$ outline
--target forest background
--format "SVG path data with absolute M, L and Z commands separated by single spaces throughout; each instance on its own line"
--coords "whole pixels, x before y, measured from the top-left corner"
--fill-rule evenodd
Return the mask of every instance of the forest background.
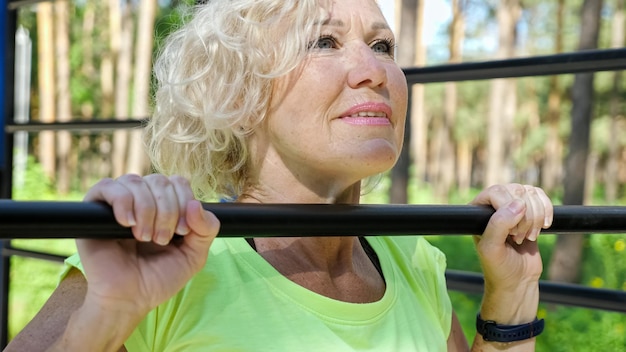
M 397 167 L 387 173 L 363 199 L 364 203 L 465 204 L 484 186 L 504 182 L 530 183 L 543 187 L 557 204 L 626 205 L 626 121 L 624 115 L 625 84 L 622 71 L 582 74 L 413 85 L 405 151 Z M 149 118 L 151 105 L 151 68 L 153 53 L 159 49 L 162 39 L 184 19 L 187 1 L 147 0 L 59 0 L 20 7 L 16 57 L 18 75 L 16 89 L 16 120 L 44 122 L 139 120 Z M 491 60 L 625 46 L 625 0 L 444 0 L 450 13 L 425 13 L 425 0 L 379 0 L 384 5 L 394 4 L 398 62 L 404 67 Z M 16 134 L 13 186 L 13 199 L 78 200 L 96 180 L 129 172 L 145 174 L 151 171 L 136 129 L 90 131 L 50 131 Z M 626 235 L 590 235 L 543 236 L 541 246 L 545 264 L 544 279 L 626 291 Z M 538 351 L 626 351 L 626 314 L 542 304 L 539 314 L 547 320 L 546 332 L 538 340 Z M 56 285 L 61 264 L 12 256 L 9 336 L 14 336 L 36 313 Z M 427 237 L 447 254 L 450 269 L 480 271 L 470 236 Z M 451 291 L 453 302 L 469 339 L 474 337 L 473 321 L 480 303 L 478 296 Z M 13 240 L 16 247 L 68 255 L 76 251 L 72 240 Z M 424 44 L 424 16 L 443 18 L 445 23 L 427 48 Z

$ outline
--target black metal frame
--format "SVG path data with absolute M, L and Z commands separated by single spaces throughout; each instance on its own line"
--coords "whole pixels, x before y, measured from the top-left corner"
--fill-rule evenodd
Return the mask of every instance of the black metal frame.
M 212 212 L 221 222 L 219 237 L 230 237 L 355 236 L 375 236 L 381 234 L 397 236 L 425 235 L 481 235 L 495 210 L 491 207 L 471 205 L 388 205 L 366 204 L 353 205 L 341 204 L 247 204 L 246 203 L 203 203 L 204 209 Z M 44 201 L 17 201 L 0 199 L 0 221 L 3 231 L 0 235 L 0 239 L 32 239 L 77 238 L 110 239 L 133 238 L 130 229 L 119 225 L 115 220 L 112 209 L 108 205 L 98 202 Z M 626 206 L 569 206 L 554 206 L 553 224 L 544 233 L 555 234 L 608 233 L 626 233 Z
M 560 54 L 517 59 L 446 65 L 404 69 L 408 83 L 428 83 L 548 75 L 621 70 L 626 69 L 626 48 L 622 48 Z M 44 124 L 38 123 L 14 124 L 13 84 L 14 38 L 16 27 L 17 10 L 22 6 L 50 0 L 7 0 L 0 2 L 0 30 L 0 45 L 4 46 L 4 61 L 0 58 L 0 78 L 4 85 L 0 89 L 0 106 L 2 110 L 0 118 L 0 167 L 0 199 L 11 199 L 13 154 L 13 134 L 18 131 L 67 130 L 99 131 L 121 128 L 142 127 L 143 121 L 112 121 L 56 123 Z M 590 288 L 582 286 L 547 282 L 540 282 L 541 301 L 589 308 L 616 311 L 624 311 L 615 308 L 625 307 L 625 293 L 621 291 Z M 7 331 L 8 313 L 9 261 L 11 256 L 15 255 L 61 262 L 65 257 L 52 254 L 29 251 L 12 247 L 9 240 L 2 240 L 2 255 L 0 259 L 0 346 L 5 347 L 8 341 Z M 450 289 L 473 293 L 482 293 L 482 276 L 478 274 L 448 270 L 446 275 Z
M 0 26 L 4 26 L 0 31 L 0 43 L 4 48 L 4 60 L 0 59 L 2 64 L 2 86 L 1 90 L 3 94 L 0 98 L 0 105 L 3 109 L 0 119 L 0 125 L 14 123 L 14 74 L 15 34 L 17 27 L 17 10 L 12 10 L 0 9 Z M 9 287 L 10 283 L 10 256 L 4 254 L 10 246 L 10 240 L 1 240 L 2 255 L 0 259 L 0 343 L 2 347 L 6 346 L 8 339 Z M 0 131 L 4 138 L 0 137 L 0 198 L 12 198 L 13 134 Z

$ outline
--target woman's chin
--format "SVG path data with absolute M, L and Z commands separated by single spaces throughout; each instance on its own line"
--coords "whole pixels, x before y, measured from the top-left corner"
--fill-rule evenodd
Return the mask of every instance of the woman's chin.
M 365 177 L 373 176 L 374 175 L 385 172 L 392 168 L 397 161 L 399 155 L 394 149 L 393 151 L 389 149 L 385 151 L 380 151 L 373 153 L 362 154 L 356 157 L 352 160 L 359 160 L 359 166 L 354 166 L 360 168 L 367 174 Z

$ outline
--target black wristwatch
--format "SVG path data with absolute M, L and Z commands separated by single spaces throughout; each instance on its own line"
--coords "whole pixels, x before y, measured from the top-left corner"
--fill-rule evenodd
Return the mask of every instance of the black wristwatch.
M 479 312 L 476 319 L 476 330 L 483 336 L 483 340 L 487 341 L 506 342 L 513 342 L 528 339 L 538 335 L 544 330 L 544 319 L 536 319 L 532 322 L 519 325 L 506 325 L 498 324 L 494 321 L 488 320 L 486 321 L 482 319 Z

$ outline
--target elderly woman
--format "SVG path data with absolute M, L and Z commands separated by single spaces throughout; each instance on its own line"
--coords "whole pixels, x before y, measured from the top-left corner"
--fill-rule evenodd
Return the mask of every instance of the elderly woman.
M 132 228 L 133 240 L 77 240 L 78 255 L 68 259 L 64 278 L 43 309 L 6 350 L 105 351 L 462 351 L 470 349 L 448 298 L 444 274 L 446 258 L 422 237 L 370 237 L 218 238 L 219 220 L 202 208 L 199 200 L 224 198 L 243 203 L 359 203 L 361 181 L 392 168 L 402 147 L 407 100 L 406 79 L 394 59 L 393 34 L 374 0 L 213 0 L 197 7 L 190 21 L 170 36 L 154 67 L 158 84 L 155 113 L 146 129 L 147 146 L 158 174 L 146 176 L 129 175 L 100 181 L 87 194 L 84 200 L 110 203 L 119 224 Z M 534 187 L 515 184 L 489 187 L 471 203 L 489 205 L 496 209 L 483 235 L 475 239 L 485 278 L 485 291 L 472 350 L 534 350 L 534 336 L 542 331 L 536 316 L 539 295 L 538 282 L 542 267 L 536 241 L 541 228 L 551 225 L 553 207 L 544 192 Z

